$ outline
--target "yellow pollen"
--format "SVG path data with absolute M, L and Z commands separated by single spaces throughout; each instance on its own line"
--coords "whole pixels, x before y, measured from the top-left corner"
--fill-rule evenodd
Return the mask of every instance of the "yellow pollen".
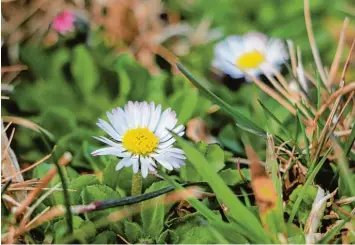
M 240 56 L 236 61 L 236 66 L 244 70 L 248 69 L 252 69 L 257 68 L 265 61 L 265 58 L 263 54 L 257 51 L 250 51 L 252 52 L 248 52 Z
M 134 129 L 131 129 L 126 132 L 123 137 L 123 147 L 133 154 L 138 155 L 146 155 L 153 152 L 157 148 L 158 144 L 158 138 L 150 131 L 146 128 L 138 128 Z

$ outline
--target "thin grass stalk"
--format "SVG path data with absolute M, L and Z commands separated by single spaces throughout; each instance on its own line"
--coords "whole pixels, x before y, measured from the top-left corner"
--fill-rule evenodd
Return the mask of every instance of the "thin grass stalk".
M 337 70 L 338 70 L 342 53 L 344 45 L 345 39 L 345 35 L 347 27 L 349 23 L 349 18 L 346 17 L 343 24 L 337 48 L 336 53 L 331 66 L 328 78 L 327 84 L 326 84 L 328 88 L 331 86 L 334 81 L 334 79 L 336 75 Z
M 333 150 L 330 147 L 321 160 L 309 175 L 304 185 L 303 185 L 299 195 L 298 196 L 292 208 L 290 216 L 288 220 L 288 224 L 291 224 L 293 221 L 295 217 L 301 203 L 305 194 L 305 191 L 308 186 L 312 183 L 316 175 L 319 171 L 327 159 L 327 157 L 330 153 Z
M 316 43 L 313 33 L 312 26 L 310 10 L 309 5 L 309 0 L 304 0 L 304 10 L 305 22 L 309 40 L 312 52 L 317 68 L 318 71 L 322 80 L 322 81 L 325 86 L 327 81 L 325 73 Z

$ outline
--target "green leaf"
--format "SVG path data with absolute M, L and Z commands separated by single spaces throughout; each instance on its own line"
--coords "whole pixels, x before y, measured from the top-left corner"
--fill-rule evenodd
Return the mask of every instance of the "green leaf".
M 55 191 L 44 200 L 44 204 L 48 205 L 49 206 L 53 206 L 59 204 L 64 204 L 63 193 L 62 191 Z M 55 168 L 55 164 L 43 163 L 34 168 L 32 177 L 42 179 L 48 172 L 51 168 Z M 72 179 L 74 179 L 78 177 L 78 173 L 73 169 L 70 167 L 62 167 L 62 168 L 66 182 L 68 182 Z M 56 174 L 52 180 L 47 186 L 49 188 L 53 187 L 59 183 L 60 183 L 60 179 L 58 174 Z M 61 186 L 58 188 L 62 188 Z
M 170 99 L 170 103 L 172 107 L 177 113 L 178 116 L 179 114 L 179 121 L 181 124 L 185 124 L 186 122 L 192 118 L 197 105 L 198 99 L 198 91 L 194 88 L 189 88 L 187 89 L 181 90 L 177 90 L 174 94 Z
M 177 244 L 179 241 L 179 236 L 175 231 L 171 230 L 167 229 L 169 230 L 166 230 L 161 234 L 157 240 L 157 243 L 160 244 Z
M 91 96 L 97 83 L 98 79 L 98 71 L 93 59 L 88 51 L 85 46 L 79 45 L 74 48 L 73 53 L 73 60 L 71 66 L 71 71 L 73 75 L 76 84 L 84 96 L 84 97 Z
M 124 224 L 124 231 L 125 236 L 129 242 L 134 243 L 136 242 L 142 237 L 143 233 L 143 232 L 140 226 L 136 223 L 128 221 L 125 221 Z
M 217 242 L 214 236 L 208 228 L 209 227 L 202 225 L 204 224 L 200 224 L 200 226 L 189 227 L 188 229 L 180 228 L 180 227 L 176 229 L 176 232 L 180 238 L 179 241 L 180 244 L 212 244 L 217 243 Z
M 116 234 L 112 231 L 106 230 L 97 235 L 92 243 L 95 244 L 117 244 L 117 238 Z
M 231 223 L 227 223 L 222 225 L 217 223 L 213 223 L 212 226 L 215 230 L 219 232 L 230 244 L 246 244 L 250 242 L 245 237 L 238 233 L 235 229 L 235 225 Z
M 118 57 L 116 64 L 116 71 L 118 75 L 119 79 L 119 94 L 117 104 L 124 104 L 128 99 L 133 100 L 144 100 L 147 92 L 148 83 L 150 80 L 150 76 L 148 71 L 138 63 L 134 59 L 134 58 L 127 54 L 123 54 Z M 139 88 L 139 89 L 132 90 L 132 88 Z
M 82 204 L 80 194 L 82 190 L 83 189 L 88 186 L 93 185 L 99 184 L 99 181 L 95 175 L 93 175 L 87 174 L 89 175 L 84 175 L 80 176 L 72 181 L 68 187 L 71 201 L 72 206 L 73 205 L 77 205 Z
M 163 199 L 158 199 L 154 198 L 156 199 L 146 201 L 142 203 L 141 208 L 141 216 L 143 228 L 143 232 L 145 237 L 149 237 L 155 239 L 157 239 L 163 230 L 164 223 L 165 211 L 163 201 Z M 153 192 L 164 188 L 170 186 L 166 181 L 161 181 L 152 184 L 145 192 L 146 193 Z M 147 205 L 149 208 L 145 208 Z M 150 206 L 155 205 L 152 207 Z
M 103 185 L 92 185 L 84 188 L 81 193 L 82 203 L 85 205 L 95 201 L 101 201 L 111 199 L 116 199 L 120 198 L 120 194 L 111 188 L 107 186 Z M 102 217 L 106 217 L 113 210 L 101 210 L 103 211 L 99 211 L 85 214 L 87 218 L 94 221 L 95 220 Z
M 179 63 L 176 64 L 179 69 L 189 80 L 191 82 L 208 98 L 215 103 L 222 109 L 232 117 L 236 122 L 237 126 L 247 131 L 260 136 L 266 137 L 266 132 L 252 121 L 236 110 L 209 90 L 202 85 L 186 68 Z
M 51 108 L 44 109 L 39 120 L 39 124 L 44 128 L 53 134 L 57 138 L 58 138 L 74 131 L 77 127 L 77 122 L 74 114 L 69 110 L 64 107 L 49 107 Z
M 220 171 L 225 166 L 224 161 L 224 152 L 218 144 L 209 144 L 202 142 L 197 142 L 196 146 L 199 150 L 206 158 L 208 162 L 212 167 L 212 169 L 216 172 Z M 201 181 L 202 179 L 201 175 L 199 174 L 197 170 L 193 165 L 189 164 L 188 163 L 186 167 L 182 167 L 180 171 L 181 173 L 182 178 L 186 180 L 186 181 L 195 182 Z
M 56 244 L 60 244 L 63 243 L 62 240 L 65 236 L 67 233 L 69 231 L 67 226 L 66 225 L 67 223 L 64 218 L 54 223 L 53 227 L 55 242 Z M 73 226 L 74 230 L 78 230 L 83 221 L 79 216 L 73 216 Z
M 277 124 L 284 134 L 286 136 L 289 138 L 293 138 L 291 133 L 287 130 L 285 126 L 268 108 L 259 100 L 258 101 L 259 103 L 262 107 L 267 117 L 271 117 Z
M 238 137 L 235 130 L 235 126 L 228 124 L 228 125 L 224 127 L 221 131 L 218 136 L 218 140 L 222 143 L 223 146 L 227 147 L 236 153 L 243 154 L 244 154 L 244 150 L 241 144 L 239 143 L 238 138 Z
M 111 187 L 112 189 L 116 189 L 118 188 L 124 191 L 127 195 L 131 192 L 132 178 L 133 172 L 131 167 L 127 167 L 123 168 L 119 171 L 116 171 L 115 168 L 120 159 L 116 158 L 116 161 L 111 161 L 106 167 L 103 171 L 102 179 L 102 183 L 106 185 Z
M 176 140 L 184 151 L 188 159 L 195 167 L 199 172 L 206 182 L 207 181 L 221 202 L 228 207 L 229 211 L 231 215 L 238 223 L 241 226 L 250 233 L 254 234 L 254 238 L 264 242 L 268 239 L 259 221 L 250 210 L 246 208 L 243 204 L 234 194 L 224 182 L 222 178 L 215 172 L 202 153 L 201 153 L 193 146 L 185 140 L 175 135 Z
M 244 179 L 246 180 L 250 181 L 251 180 L 250 176 L 250 172 L 249 169 L 240 169 L 240 173 L 238 170 L 230 169 L 224 169 L 226 170 L 222 170 L 219 174 L 220 176 L 224 181 L 227 185 L 231 186 L 244 183 L 244 180 Z M 244 178 L 243 180 L 243 176 Z

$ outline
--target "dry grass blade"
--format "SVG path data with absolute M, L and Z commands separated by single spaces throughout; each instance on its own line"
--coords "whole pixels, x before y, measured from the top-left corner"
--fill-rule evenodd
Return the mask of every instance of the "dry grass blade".
M 16 173 L 15 175 L 11 176 L 11 178 L 13 178 L 20 174 L 24 173 L 34 168 L 48 159 L 52 156 L 52 152 L 51 154 L 49 154 L 45 156 L 41 159 L 38 161 L 34 163 L 28 167 Z
M 296 76 L 297 63 L 296 58 L 294 45 L 292 41 L 291 40 L 287 40 L 287 43 L 290 56 L 291 60 L 291 64 L 292 70 L 293 75 Z
M 37 132 L 40 132 L 40 126 L 26 119 L 18 117 L 6 116 L 2 116 L 2 121 L 11 123 L 10 122 L 15 124 L 20 125 L 33 130 Z
M 20 227 L 26 226 L 26 224 L 32 214 L 39 205 L 51 194 L 62 184 L 60 183 L 58 183 L 58 184 L 51 188 L 39 198 L 38 198 L 36 202 L 31 206 L 23 217 L 20 223 Z
M 338 90 L 331 94 L 324 104 L 321 106 L 314 119 L 314 123 L 316 123 L 320 117 L 328 107 L 330 104 L 340 96 L 355 91 L 355 81 L 343 87 L 338 89 Z
M 26 70 L 29 68 L 25 65 L 12 65 L 14 66 L 1 67 L 1 73 L 9 72 L 13 72 Z
M 11 122 L 10 121 L 2 131 L 2 133 L 5 133 L 11 125 L 13 123 Z
M 350 63 L 354 50 L 355 46 L 355 39 L 354 37 L 352 44 L 348 55 L 343 69 L 341 77 L 341 81 L 345 81 L 345 78 L 346 72 Z
M 260 162 L 255 152 L 251 147 L 247 145 L 245 149 L 249 160 L 251 161 L 250 167 L 251 173 L 251 185 L 254 193 L 261 217 L 263 218 L 268 211 L 276 207 L 277 199 L 277 194 L 275 188 L 271 179 L 267 174 L 264 167 Z
M 152 208 L 156 206 L 156 202 L 160 202 L 159 198 L 164 198 L 164 204 L 169 204 L 173 203 L 190 198 L 197 198 L 201 197 L 202 190 L 198 187 L 194 186 L 195 187 L 184 188 L 186 189 L 175 191 L 166 195 L 166 198 L 162 197 L 154 199 L 149 205 L 144 206 L 144 209 Z M 29 231 L 39 226 L 45 222 L 64 215 L 66 210 L 61 204 L 52 208 L 46 212 L 40 215 L 33 220 L 25 227 L 21 227 L 16 230 L 15 237 L 20 236 Z M 107 217 L 101 219 L 96 222 L 96 229 L 106 225 L 111 222 L 115 222 L 139 212 L 141 212 L 141 207 L 140 203 L 128 207 L 112 213 Z M 72 206 L 72 211 L 79 211 L 74 213 L 80 213 L 81 210 L 85 210 L 85 205 Z
M 16 208 L 15 214 L 18 215 L 22 213 L 24 211 L 25 207 L 29 206 L 37 196 L 42 190 L 45 186 L 46 187 L 49 183 L 54 177 L 57 172 L 57 170 L 55 166 L 53 167 L 52 167 L 42 179 L 42 182 L 37 186 L 35 190 L 31 191 L 25 200 L 21 202 L 21 206 L 17 209 Z M 59 161 L 59 163 L 61 166 L 65 166 L 66 165 L 70 162 L 71 158 L 67 158 L 69 157 L 65 154 L 64 154 Z
M 323 84 L 326 84 L 327 81 L 326 76 L 319 53 L 315 40 L 313 33 L 312 26 L 310 11 L 309 4 L 309 0 L 304 0 L 304 8 L 305 22 L 308 35 L 310 44 L 315 62 Z
M 1 137 L 1 146 L 2 162 L 1 167 L 2 173 L 1 171 L 2 177 L 6 180 L 7 180 L 11 178 L 13 182 L 24 182 L 23 176 L 21 175 L 16 175 L 14 179 L 10 177 L 14 175 L 21 170 L 16 156 L 14 152 L 10 147 L 15 131 L 14 127 L 11 133 L 10 138 L 8 138 L 4 129 L 4 125 L 2 121 L 1 124 L 2 132 Z M 21 201 L 25 198 L 27 193 L 26 191 L 21 191 L 23 192 L 19 192 L 15 193 L 15 198 L 16 196 L 17 201 Z
M 338 70 L 342 53 L 344 45 L 345 35 L 346 29 L 349 23 L 349 19 L 347 18 L 345 18 L 341 32 L 338 45 L 334 59 L 329 73 L 328 80 L 326 84 L 328 88 L 331 86 L 334 81 L 334 79 L 336 75 L 337 70 Z
M 286 108 L 291 114 L 296 115 L 296 111 L 293 107 L 292 105 L 291 105 L 285 100 L 277 93 L 269 87 L 264 83 L 258 79 L 256 77 L 249 74 L 247 74 L 255 83 L 260 89 L 273 98 Z

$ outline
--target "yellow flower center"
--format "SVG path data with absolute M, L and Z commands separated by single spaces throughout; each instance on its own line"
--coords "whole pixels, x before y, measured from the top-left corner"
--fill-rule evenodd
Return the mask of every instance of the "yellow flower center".
M 133 154 L 138 155 L 146 155 L 153 152 L 157 147 L 158 145 L 158 138 L 150 131 L 146 128 L 138 128 L 134 129 L 127 130 L 123 137 L 123 145 L 125 149 Z
M 252 52 L 248 52 L 240 56 L 236 61 L 236 66 L 244 70 L 249 69 L 258 68 L 265 60 L 265 58 L 263 54 L 258 51 L 250 51 Z

